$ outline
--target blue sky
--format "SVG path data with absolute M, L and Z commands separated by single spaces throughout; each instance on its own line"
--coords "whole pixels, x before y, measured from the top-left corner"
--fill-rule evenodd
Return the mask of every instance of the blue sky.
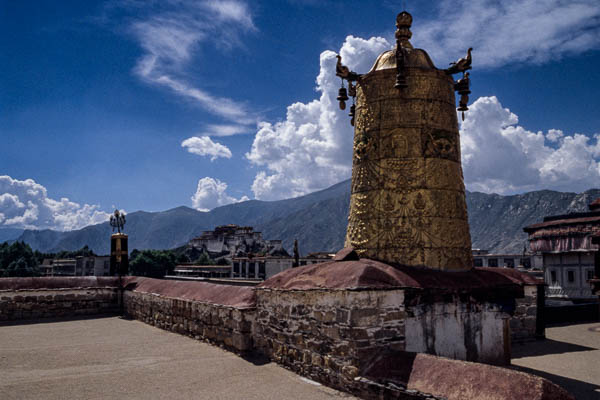
M 600 4 L 596 1 L 370 1 L 200 1 L 178 0 L 148 1 L 22 1 L 0 2 L 0 44 L 4 69 L 0 80 L 0 226 L 72 229 L 103 220 L 113 205 L 128 211 L 156 211 L 184 205 L 203 210 L 245 199 L 275 200 L 300 195 L 330 186 L 350 176 L 352 131 L 345 113 L 338 110 L 334 100 L 339 82 L 334 76 L 334 53 L 341 52 L 345 62 L 359 72 L 367 72 L 378 54 L 392 47 L 395 17 L 404 5 L 414 15 L 412 45 L 426 49 L 439 69 L 465 54 L 466 47 L 474 46 L 473 57 L 471 108 L 461 129 L 463 164 L 467 189 L 508 194 L 546 188 L 567 191 L 580 191 L 600 186 L 599 102 L 600 82 Z

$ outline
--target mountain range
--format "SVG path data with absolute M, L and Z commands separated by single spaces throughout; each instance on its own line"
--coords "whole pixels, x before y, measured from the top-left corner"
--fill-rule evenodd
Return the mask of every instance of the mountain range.
M 350 193 L 350 181 L 346 180 L 326 189 L 296 198 L 277 201 L 264 201 L 254 200 L 222 206 L 207 212 L 203 212 L 183 206 L 161 212 L 136 211 L 128 214 L 125 229 L 130 238 L 129 249 L 168 249 L 183 245 L 196 236 L 219 225 L 232 224 L 251 226 L 262 232 L 265 239 L 282 239 L 285 248 L 291 251 L 294 239 L 298 239 L 300 254 L 321 251 L 336 251 L 343 247 L 347 221 Z M 526 242 L 527 235 L 521 230 L 524 226 L 542 221 L 544 216 L 587 210 L 587 204 L 600 196 L 600 189 L 592 189 L 582 193 L 567 193 L 545 190 L 506 196 L 476 192 L 467 192 L 467 203 L 473 248 L 486 249 L 494 253 L 521 253 Z M 0 240 L 17 240 L 26 242 L 34 249 L 44 252 L 54 252 L 62 250 L 75 250 L 87 245 L 98 254 L 108 254 L 111 228 L 106 222 L 77 230 L 64 232 L 49 230 L 14 230 L 0 229 Z

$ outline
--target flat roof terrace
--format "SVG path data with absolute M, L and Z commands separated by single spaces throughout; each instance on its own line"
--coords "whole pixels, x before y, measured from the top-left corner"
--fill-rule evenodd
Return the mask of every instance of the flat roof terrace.
M 513 346 L 511 363 L 517 369 L 543 377 L 561 386 L 574 395 L 579 400 L 595 400 L 600 399 L 600 322 L 550 327 L 546 328 L 546 340 L 521 344 Z
M 138 321 L 109 317 L 100 318 L 0 325 L 0 391 L 2 399 L 72 399 L 76 398 L 95 399 L 113 398 L 224 399 L 310 399 L 355 398 L 301 377 L 273 363 L 242 358 L 215 346 L 147 325 Z

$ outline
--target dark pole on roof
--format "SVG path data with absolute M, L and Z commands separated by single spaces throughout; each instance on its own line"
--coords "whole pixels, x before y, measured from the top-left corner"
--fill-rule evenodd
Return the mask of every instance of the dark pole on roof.
M 598 234 L 593 235 L 591 239 L 592 244 L 597 245 L 598 245 L 599 248 L 594 252 L 594 278 L 596 279 L 600 279 L 600 233 L 596 233 Z

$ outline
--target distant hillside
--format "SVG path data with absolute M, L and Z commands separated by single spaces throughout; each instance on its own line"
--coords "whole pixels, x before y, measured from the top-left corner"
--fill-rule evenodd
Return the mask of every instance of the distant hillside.
M 473 248 L 488 249 L 495 253 L 521 253 L 526 242 L 527 234 L 521 229 L 525 226 L 542 221 L 545 216 L 570 213 L 569 212 L 588 211 L 587 205 L 600 196 L 600 189 L 592 189 L 580 194 L 560 192 L 545 190 L 510 196 L 472 192 L 467 192 L 467 203 Z
M 130 237 L 130 249 L 166 249 L 181 246 L 205 230 L 212 230 L 215 226 L 227 224 L 249 225 L 262 232 L 265 239 L 282 239 L 285 248 L 291 251 L 294 239 L 298 238 L 301 254 L 319 251 L 335 251 L 342 248 L 346 229 L 349 204 L 350 181 L 346 180 L 324 190 L 296 198 L 270 202 L 254 200 L 220 207 L 208 212 L 202 212 L 186 207 L 180 207 L 165 211 L 152 213 L 140 211 L 128 214 L 126 232 Z M 588 203 L 600 196 L 600 190 L 594 189 L 580 194 L 555 192 L 545 190 L 510 196 L 467 192 L 467 202 L 473 247 L 498 252 L 520 253 L 526 243 L 526 236 L 522 230 L 523 226 L 542 221 L 544 216 L 586 210 Z M 26 230 L 18 239 L 27 242 L 35 249 L 46 252 L 78 249 L 86 245 L 99 254 L 107 254 L 109 250 L 109 238 L 111 231 L 108 222 L 69 232 L 41 231 Z
M 23 229 L 9 228 L 1 228 L 0 226 L 0 243 L 7 241 L 11 241 L 16 239 L 22 234 L 24 230 Z
M 161 212 L 154 213 L 139 211 L 128 214 L 125 229 L 130 238 L 129 249 L 166 249 L 181 246 L 205 230 L 212 230 L 215 226 L 228 224 L 249 225 L 262 232 L 265 239 L 282 239 L 285 247 L 292 250 L 294 238 L 298 237 L 301 252 L 322 251 L 339 248 L 342 244 L 345 231 L 348 205 L 349 181 L 344 181 L 327 189 L 296 198 L 277 201 L 263 201 L 253 200 L 241 203 L 232 204 L 214 209 L 209 212 L 201 212 L 184 206 Z M 111 229 L 108 222 L 67 232 L 26 230 L 18 239 L 30 244 L 32 248 L 45 252 L 54 252 L 64 250 L 75 250 L 87 245 L 98 254 L 108 254 Z M 304 213 L 315 216 L 314 222 L 319 219 L 315 212 L 320 209 L 322 222 L 313 224 Z M 324 237 L 312 234 L 317 227 Z M 311 211 L 317 205 L 323 205 Z

